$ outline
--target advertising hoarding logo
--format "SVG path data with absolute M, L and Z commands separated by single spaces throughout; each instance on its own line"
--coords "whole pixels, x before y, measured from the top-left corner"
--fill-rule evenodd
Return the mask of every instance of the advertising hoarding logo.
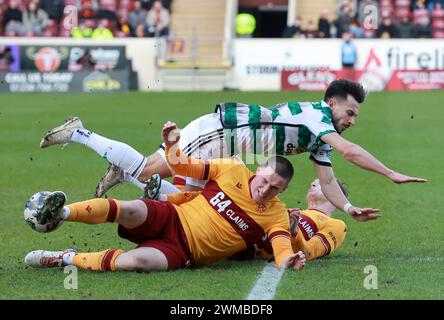
M 59 67 L 62 59 L 66 58 L 68 54 L 68 49 L 64 47 L 60 47 L 58 51 L 54 48 L 50 47 L 39 48 L 37 52 L 35 47 L 29 47 L 26 51 L 26 56 L 34 61 L 36 68 L 41 72 L 55 72 Z
M 369 91 L 380 91 L 384 89 L 391 76 L 391 70 L 387 66 L 383 66 L 380 59 L 376 54 L 373 48 L 370 51 L 361 75 L 357 80 Z
M 91 73 L 91 74 L 84 78 L 83 83 L 83 92 L 110 92 L 119 91 L 122 87 L 120 80 L 112 79 L 110 75 L 99 71 L 96 71 Z

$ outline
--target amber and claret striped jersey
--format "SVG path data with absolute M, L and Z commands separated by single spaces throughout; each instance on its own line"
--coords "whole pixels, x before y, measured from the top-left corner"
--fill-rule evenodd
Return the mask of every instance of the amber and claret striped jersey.
M 320 257 L 328 255 L 337 249 L 342 243 L 346 235 L 347 229 L 345 223 L 341 220 L 332 218 L 320 211 L 315 209 L 309 209 L 300 211 L 300 218 L 298 222 L 298 231 L 296 235 L 292 235 L 292 246 L 294 251 L 303 251 L 308 260 L 313 260 Z M 250 259 L 254 258 L 259 259 L 269 260 L 273 258 L 273 249 L 267 238 L 244 251 L 237 254 L 234 258 L 241 259 Z
M 205 161 L 186 156 L 178 149 L 177 144 L 170 150 L 166 149 L 166 160 L 175 174 L 208 181 L 201 193 L 192 200 L 179 205 L 174 205 L 184 230 L 195 265 L 206 265 L 228 257 L 266 238 L 270 239 L 277 266 L 281 267 L 286 258 L 293 253 L 290 240 L 289 223 L 289 218 L 285 204 L 276 197 L 263 204 L 259 204 L 252 199 L 249 184 L 254 177 L 253 173 L 242 163 L 233 159 L 217 159 Z

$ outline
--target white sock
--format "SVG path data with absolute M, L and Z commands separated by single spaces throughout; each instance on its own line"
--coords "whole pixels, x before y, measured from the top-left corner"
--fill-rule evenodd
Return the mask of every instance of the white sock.
M 178 188 L 168 181 L 163 179 L 162 179 L 160 188 L 159 193 L 162 194 L 170 194 L 179 193 L 180 191 Z
M 73 263 L 73 259 L 76 254 L 76 252 L 70 252 L 63 254 L 62 258 L 64 266 L 65 265 L 72 265 Z
M 86 129 L 75 129 L 71 137 L 71 141 L 85 145 L 113 164 L 118 166 L 133 177 L 137 178 L 142 171 L 147 161 L 145 157 L 132 147 L 124 143 L 106 138 L 90 131 Z
M 127 182 L 128 182 L 134 185 L 141 190 L 145 190 L 144 189 L 146 185 L 147 184 L 145 184 L 141 182 L 135 177 L 131 176 L 129 173 L 125 172 L 124 173 L 124 181 Z
M 66 206 L 63 209 L 63 216 L 62 214 L 63 220 L 67 220 L 70 214 L 70 208 Z

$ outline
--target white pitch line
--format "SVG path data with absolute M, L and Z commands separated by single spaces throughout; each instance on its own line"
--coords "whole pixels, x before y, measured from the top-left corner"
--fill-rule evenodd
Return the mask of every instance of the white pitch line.
M 274 262 L 268 262 L 265 266 L 260 275 L 255 285 L 246 298 L 246 300 L 271 300 L 274 296 L 278 285 L 281 279 L 285 269 L 279 269 L 276 267 Z
M 364 262 L 385 261 L 403 261 L 426 262 L 444 262 L 444 257 L 438 256 L 381 256 L 379 257 L 342 257 L 344 258 L 338 257 L 331 257 L 314 261 L 313 262 Z

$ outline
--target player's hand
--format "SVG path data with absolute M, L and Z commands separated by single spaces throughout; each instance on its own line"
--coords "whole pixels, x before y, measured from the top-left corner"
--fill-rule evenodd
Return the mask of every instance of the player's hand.
M 298 224 L 300 217 L 300 208 L 294 208 L 288 210 L 290 223 L 290 230 L 291 234 L 293 237 L 297 235 L 298 231 Z
M 350 217 L 351 217 L 357 221 L 363 222 L 367 221 L 374 220 L 378 219 L 382 217 L 380 214 L 376 214 L 375 212 L 379 212 L 379 210 L 375 209 L 371 209 L 371 211 L 363 211 L 360 213 L 350 213 Z M 370 208 L 365 208 L 368 209 Z
M 170 148 L 178 142 L 180 138 L 180 132 L 177 126 L 174 122 L 169 121 L 164 124 L 164 125 L 161 136 L 164 143 L 167 148 Z
M 304 268 L 306 261 L 306 259 L 304 254 L 302 251 L 298 251 L 298 252 L 291 255 L 286 259 L 283 265 L 286 269 L 290 269 L 300 270 Z
M 393 182 L 398 184 L 414 182 L 417 183 L 423 183 L 428 181 L 428 180 L 423 178 L 413 177 L 407 176 L 394 171 L 392 171 L 388 176 L 388 178 L 392 180 Z

